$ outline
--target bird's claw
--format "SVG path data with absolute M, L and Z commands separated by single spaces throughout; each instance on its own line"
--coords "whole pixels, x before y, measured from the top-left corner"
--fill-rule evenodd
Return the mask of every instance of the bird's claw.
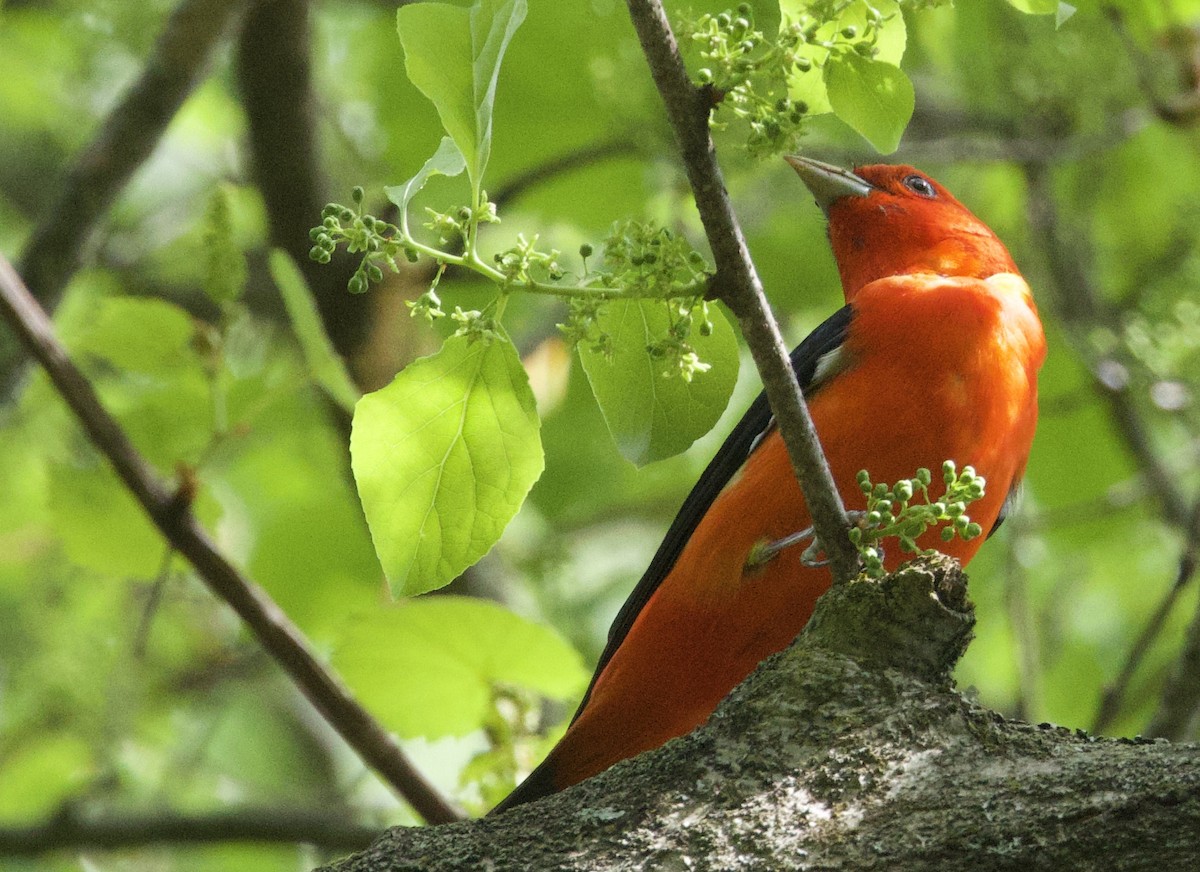
M 801 564 L 810 568 L 816 568 L 828 565 L 829 559 L 824 554 L 824 549 L 815 534 L 815 529 L 811 526 L 776 540 L 761 540 L 752 547 L 745 564 L 746 569 L 751 570 L 760 568 L 774 559 L 785 549 L 805 541 L 812 540 L 800 555 Z M 867 513 L 860 511 L 851 511 L 846 514 L 852 524 L 860 524 Z

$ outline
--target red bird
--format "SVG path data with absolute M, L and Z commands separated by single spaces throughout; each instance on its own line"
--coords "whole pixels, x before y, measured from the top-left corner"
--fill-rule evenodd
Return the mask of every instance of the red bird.
M 1046 352 L 1043 332 L 1029 288 L 996 235 L 939 184 L 910 166 L 873 165 L 852 172 L 805 158 L 787 157 L 825 213 L 847 303 L 794 349 L 792 360 L 840 493 L 850 509 L 863 505 L 855 474 L 867 468 L 873 481 L 893 482 L 950 459 L 972 467 L 987 480 L 986 495 L 968 510 L 985 531 L 998 527 L 1025 468 L 1037 420 L 1037 374 Z M 788 645 L 808 622 L 816 600 L 831 584 L 829 569 L 804 567 L 796 549 L 786 549 L 764 564 L 747 565 L 752 548 L 810 526 L 809 514 L 764 396 L 759 396 L 725 442 L 686 500 L 642 579 L 618 615 L 588 690 L 568 730 L 543 763 L 496 809 L 502 810 L 563 789 L 702 724 L 724 696 L 766 657 Z M 983 539 L 943 541 L 934 529 L 918 541 L 968 563 Z M 884 566 L 894 570 L 906 556 L 891 547 Z

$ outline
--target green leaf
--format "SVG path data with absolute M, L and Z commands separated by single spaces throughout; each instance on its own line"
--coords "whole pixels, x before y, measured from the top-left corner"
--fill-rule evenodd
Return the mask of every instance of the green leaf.
M 107 576 L 153 578 L 162 562 L 165 546 L 164 540 L 138 504 L 107 465 L 82 468 L 72 465 L 51 465 L 49 500 L 54 528 L 72 562 Z
M 490 153 L 493 109 L 500 65 L 511 38 L 526 16 L 526 0 L 479 0 L 470 9 L 438 3 L 407 4 L 398 10 L 397 23 L 409 78 L 436 107 L 444 127 L 464 156 L 473 187 L 478 192 Z
M 680 453 L 712 428 L 725 408 L 736 381 L 739 360 L 736 339 L 729 323 L 716 308 L 709 308 L 714 331 L 706 338 L 695 331 L 689 340 L 702 360 L 712 366 L 708 371 L 696 373 L 690 382 L 680 377 L 664 377 L 662 363 L 648 356 L 646 347 L 667 333 L 669 316 L 661 300 L 629 300 L 609 303 L 598 318 L 599 327 L 612 339 L 612 357 L 580 347 L 580 357 L 609 430 L 622 455 L 639 466 Z
M 95 777 L 95 765 L 85 740 L 62 731 L 43 736 L 29 737 L 14 743 L 11 751 L 7 751 L 0 766 L 0 778 L 6 786 L 0 793 L 0 818 L 6 822 L 31 820 L 51 813 L 63 801 L 85 787 L 89 779 Z
M 74 351 L 104 358 L 120 369 L 140 372 L 162 374 L 196 362 L 196 357 L 189 351 L 189 344 L 195 332 L 191 316 L 178 306 L 159 299 L 131 297 L 109 297 L 98 300 L 98 307 L 87 324 L 80 331 L 77 339 L 70 343 Z
M 389 386 L 363 397 L 356 406 L 351 437 L 352 466 L 376 550 L 395 594 L 422 593 L 446 584 L 490 549 L 516 512 L 544 466 L 535 401 L 514 346 L 505 340 L 471 342 L 466 336 L 452 336 L 437 353 L 408 365 Z
M 314 381 L 324 389 L 332 399 L 345 409 L 350 412 L 361 395 L 349 374 L 344 362 L 334 349 L 322 325 L 312 292 L 296 264 L 286 252 L 280 249 L 273 249 L 269 256 L 269 268 L 272 278 L 279 289 L 310 374 Z
M 812 69 L 805 73 L 795 72 L 789 82 L 789 98 L 807 103 L 811 115 L 833 112 L 822 72 L 830 55 L 827 44 L 840 40 L 840 30 L 853 26 L 859 34 L 866 32 L 869 12 L 867 4 L 861 0 L 855 0 L 844 7 L 837 16 L 819 27 L 814 41 L 797 48 L 796 54 L 812 61 Z M 906 49 L 907 31 L 904 17 L 896 0 L 879 0 L 871 6 L 886 18 L 878 27 L 874 44 L 873 60 L 899 65 Z M 794 20 L 799 18 L 812 7 L 812 0 L 782 0 L 780 5 L 784 15 Z
M 433 156 L 428 159 L 417 174 L 402 185 L 385 187 L 385 191 L 390 200 L 400 208 L 402 213 L 406 211 L 411 200 L 424 186 L 428 179 L 434 175 L 457 176 L 463 171 L 466 165 L 462 153 L 451 137 L 443 137 Z
M 465 597 L 439 596 L 407 602 L 354 617 L 334 649 L 333 664 L 374 713 L 402 737 L 462 735 L 483 726 L 491 704 L 493 686 L 499 683 L 524 687 L 555 699 L 571 699 L 580 693 L 587 676 L 578 653 L 551 629 L 528 621 L 493 603 Z
M 846 53 L 837 58 L 831 58 L 825 67 L 825 81 L 831 106 L 838 117 L 863 136 L 881 153 L 889 154 L 895 151 L 916 104 L 913 85 L 900 68 L 889 63 L 868 59 L 854 53 Z
M 1060 0 L 1007 0 L 1011 5 L 1018 10 L 1027 14 L 1040 15 L 1057 14 L 1060 4 Z

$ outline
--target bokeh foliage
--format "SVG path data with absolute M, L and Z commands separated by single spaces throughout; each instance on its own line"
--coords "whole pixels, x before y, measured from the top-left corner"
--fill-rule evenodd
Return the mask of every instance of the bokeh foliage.
M 392 604 L 352 479 L 345 406 L 352 391 L 302 313 L 294 280 L 285 307 L 268 269 L 269 216 L 250 169 L 247 121 L 229 59 L 221 55 L 104 223 L 55 317 L 58 330 L 113 412 L 166 479 L 184 473 L 200 482 L 196 510 L 222 546 L 278 601 L 443 787 L 478 808 L 502 795 L 515 768 L 537 761 L 540 732 L 571 711 L 612 617 L 701 468 L 757 388 L 746 364 L 721 423 L 683 454 L 636 469 L 615 445 L 579 360 L 561 341 L 562 303 L 513 293 L 503 318 L 536 400 L 545 469 L 498 545 L 455 584 L 455 593 L 501 599 L 520 619 L 457 596 Z M 915 113 L 896 154 L 941 180 L 1006 239 L 1039 298 L 1050 341 L 1039 429 L 1021 508 L 970 567 L 980 626 L 958 679 L 999 711 L 1086 729 L 1141 629 L 1174 581 L 1185 538 L 1182 518 L 1147 469 L 1158 463 L 1187 508 L 1200 487 L 1200 319 L 1199 2 L 1122 0 L 1120 23 L 1090 2 L 1056 28 L 1057 4 L 964 0 L 952 5 L 907 4 L 902 68 L 915 87 Z M 87 810 L 212 809 L 244 804 L 338 808 L 373 824 L 413 820 L 335 738 L 142 517 L 39 373 L 0 409 L 0 826 L 39 821 L 69 801 Z M 509 47 L 498 85 L 485 186 L 503 217 L 481 240 L 490 252 L 506 249 L 520 231 L 566 253 L 605 239 L 616 221 L 650 220 L 703 245 L 678 162 L 623 3 L 535 0 Z M 0 250 L 15 259 L 66 167 L 134 76 L 171 4 L 9 0 L 0 13 Z M 333 0 L 311 7 L 317 129 L 329 198 L 362 184 L 372 208 L 385 209 L 383 189 L 412 175 L 436 149 L 443 133 L 436 110 L 405 77 L 393 3 Z M 820 215 L 785 164 L 747 152 L 745 130 L 733 122 L 716 134 L 730 189 L 773 304 L 794 342 L 841 303 Z M 433 275 L 421 264 L 373 289 L 369 338 L 345 353 L 359 386 L 380 387 L 403 365 L 436 349 L 453 325 L 418 323 L 402 304 L 422 294 Z M 67 850 L 23 861 L 0 855 L 4 868 L 101 869 L 294 869 L 318 858 L 309 848 L 231 846 L 106 852 Z M 1128 735 L 1146 729 L 1196 607 L 1195 584 L 1186 589 L 1145 659 L 1109 732 Z M 875 161 L 870 145 L 843 122 L 827 114 L 804 122 L 803 151 L 838 163 Z M 480 281 L 449 271 L 437 290 L 449 308 L 484 309 L 493 293 Z M 458 196 L 445 179 L 432 179 L 418 202 L 445 209 Z M 778 25 L 778 3 L 754 2 L 758 25 Z M 704 2 L 690 6 L 713 14 L 735 4 Z

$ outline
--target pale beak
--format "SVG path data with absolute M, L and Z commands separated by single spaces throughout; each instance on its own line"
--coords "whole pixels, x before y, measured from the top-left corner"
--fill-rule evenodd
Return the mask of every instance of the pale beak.
M 839 199 L 850 196 L 862 197 L 867 196 L 876 188 L 851 171 L 833 165 L 796 155 L 785 155 L 784 159 L 793 167 L 808 188 L 823 211 L 827 213 L 831 205 Z

